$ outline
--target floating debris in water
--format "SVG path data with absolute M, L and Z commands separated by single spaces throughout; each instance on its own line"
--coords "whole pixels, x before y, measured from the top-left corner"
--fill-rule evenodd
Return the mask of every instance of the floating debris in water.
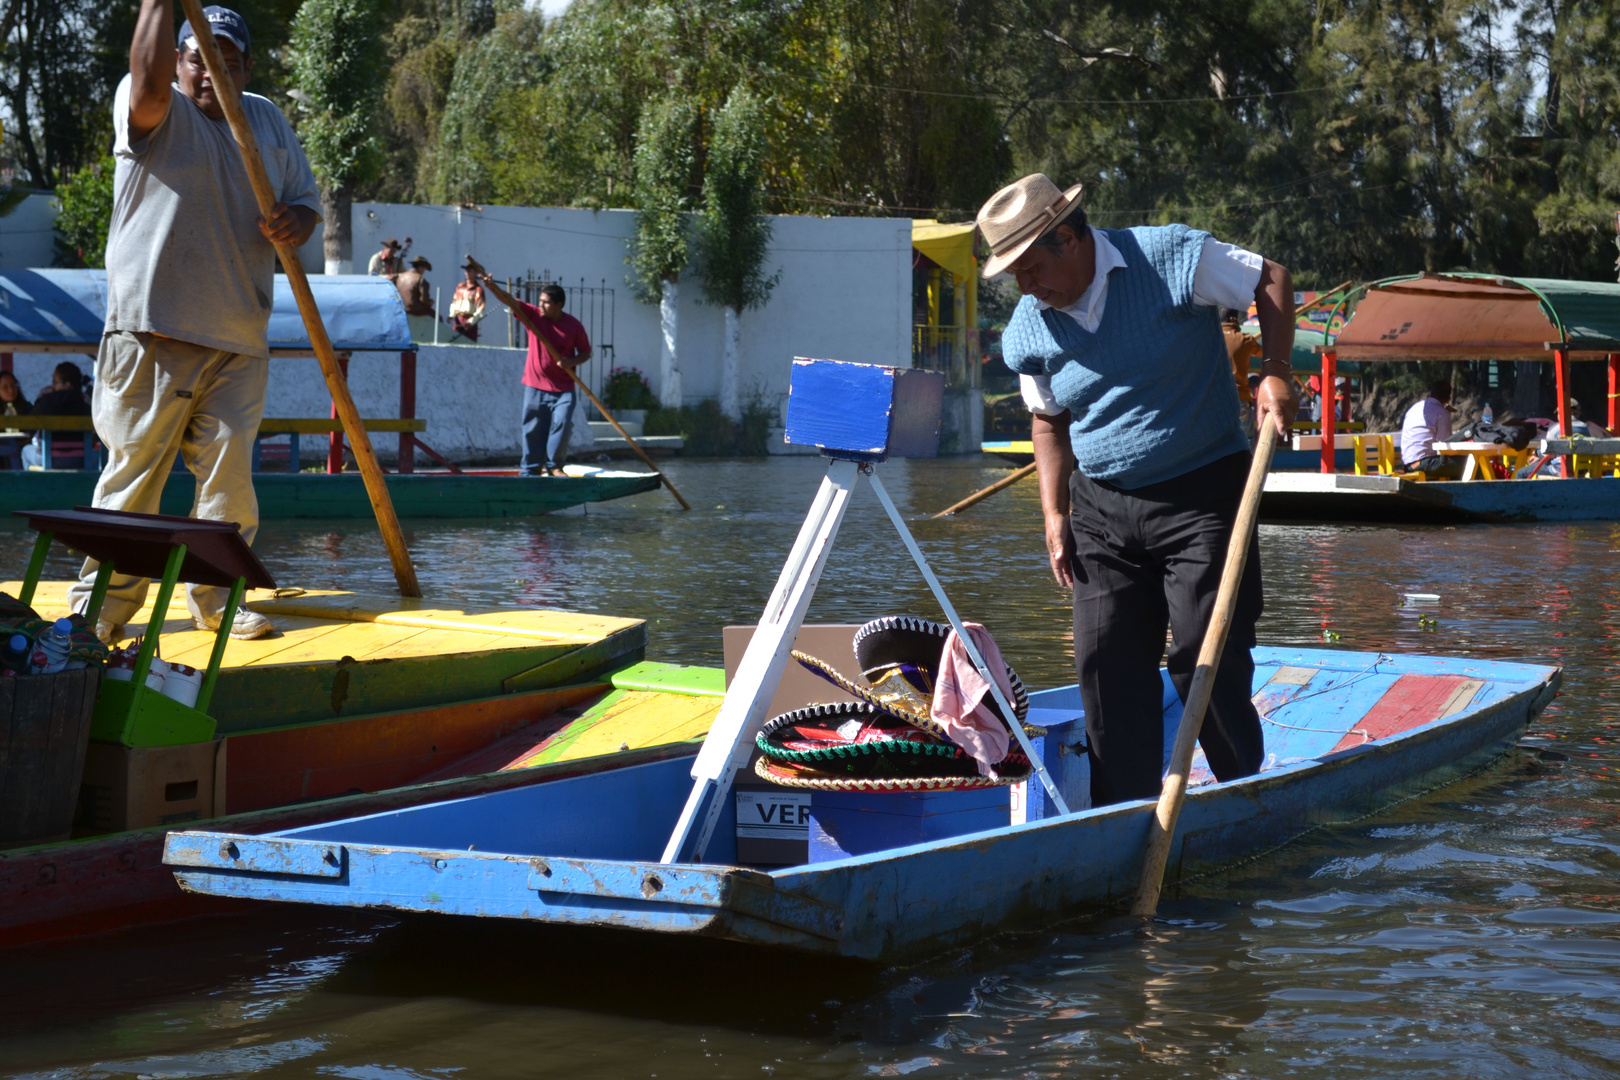
M 1432 617 L 1420 615 L 1418 619 L 1418 625 L 1420 629 L 1433 631 L 1438 625 L 1438 620 Z
M 1322 641 L 1330 643 L 1340 641 L 1341 636 L 1338 632 L 1327 630 L 1323 630 L 1321 634 Z
M 1410 605 L 1431 604 L 1438 604 L 1441 598 L 1438 594 L 1428 593 L 1404 593 L 1404 599 L 1405 603 Z

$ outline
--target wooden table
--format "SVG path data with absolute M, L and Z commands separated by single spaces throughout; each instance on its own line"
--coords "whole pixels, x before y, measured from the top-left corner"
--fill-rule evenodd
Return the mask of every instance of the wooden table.
M 1501 459 L 1507 455 L 1516 455 L 1517 451 L 1505 444 L 1474 441 L 1434 442 L 1432 449 L 1433 453 L 1441 456 L 1466 458 L 1462 480 L 1488 480 L 1496 478 L 1488 465 L 1492 459 Z

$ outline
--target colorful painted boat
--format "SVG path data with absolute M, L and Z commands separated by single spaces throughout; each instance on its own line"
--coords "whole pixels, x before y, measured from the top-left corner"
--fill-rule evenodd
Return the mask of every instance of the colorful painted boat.
M 1338 307 L 1351 312 L 1340 330 L 1318 347 L 1328 388 L 1339 363 L 1469 361 L 1550 363 L 1554 369 L 1559 430 L 1570 433 L 1571 363 L 1605 363 L 1609 392 L 1605 423 L 1612 429 L 1620 423 L 1620 284 L 1469 273 L 1420 274 L 1385 278 L 1348 291 Z M 1613 520 L 1620 516 L 1620 479 L 1614 454 L 1596 448 L 1583 463 L 1581 447 L 1565 443 L 1565 477 L 1530 480 L 1413 481 L 1394 474 L 1358 476 L 1337 473 L 1343 450 L 1330 421 L 1317 445 L 1317 473 L 1269 476 L 1261 511 L 1263 521 L 1503 522 Z M 1335 415 L 1331 402 L 1324 402 L 1327 417 Z
M 1428 523 L 1511 522 L 1620 520 L 1620 477 L 1470 481 L 1415 481 L 1392 475 L 1327 474 L 1298 472 L 1269 474 L 1259 512 L 1265 522 Z
M 255 835 L 215 829 L 174 832 L 163 855 L 185 889 L 201 895 L 364 907 L 709 936 L 861 958 L 888 959 L 928 953 L 1010 927 L 1045 924 L 1133 894 L 1154 802 L 1146 800 L 1049 817 L 1046 800 L 1030 797 L 1015 825 L 1006 788 L 1000 801 L 934 813 L 902 794 L 881 808 L 820 807 L 811 794 L 805 862 L 769 870 L 736 866 L 737 807 L 760 808 L 758 791 L 728 797 L 706 862 L 663 864 L 658 857 L 692 787 L 688 756 L 583 776 Z M 1511 745 L 1559 686 L 1559 669 L 1521 664 L 1302 649 L 1256 649 L 1256 701 L 1265 716 L 1269 769 L 1252 778 L 1193 787 L 1182 813 L 1167 877 L 1171 883 L 1276 846 L 1321 825 L 1357 818 L 1479 769 Z M 1078 693 L 1069 687 L 1031 695 L 1030 721 L 1049 729 L 1038 751 L 1068 799 L 1086 790 L 1086 755 L 1075 753 Z M 1173 731 L 1181 708 L 1166 680 L 1165 724 Z
M 655 473 L 569 466 L 568 477 L 519 477 L 513 472 L 492 472 L 387 474 L 386 480 L 398 516 L 403 519 L 434 518 L 497 518 L 534 516 L 584 504 L 611 500 L 657 489 L 661 481 Z M 254 484 L 262 520 L 373 518 L 374 512 L 359 474 L 255 473 Z M 0 473 L 0 514 L 42 506 L 90 506 L 98 472 L 79 469 Z M 196 487 L 190 473 L 176 473 L 165 487 L 160 513 L 187 516 L 191 511 Z
M 139 749 L 93 742 L 80 797 L 79 839 L 0 851 L 0 945 L 87 933 L 190 911 L 159 859 L 164 831 L 184 823 L 224 816 L 252 831 L 321 821 L 350 811 L 325 809 L 329 801 L 434 781 L 462 783 L 483 773 L 519 773 L 565 765 L 676 744 L 704 733 L 722 692 L 722 674 L 641 663 L 646 627 L 638 620 L 521 609 L 459 610 L 423 602 L 331 592 L 250 598 L 250 606 L 272 617 L 281 634 L 273 638 L 230 642 L 210 711 L 219 733 L 211 742 Z M 213 636 L 193 630 L 177 597 L 161 640 L 166 659 L 197 666 Z M 65 583 L 42 583 L 34 607 L 49 618 L 65 610 Z M 432 793 L 350 805 L 399 805 L 442 796 L 442 785 Z M 149 610 L 127 630 L 141 634 L 150 620 Z

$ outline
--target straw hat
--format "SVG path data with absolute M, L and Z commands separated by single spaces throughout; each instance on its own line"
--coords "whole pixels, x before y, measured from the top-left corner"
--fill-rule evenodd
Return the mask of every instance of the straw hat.
M 1025 177 L 999 191 L 986 202 L 979 212 L 976 221 L 980 232 L 991 253 L 982 270 L 982 277 L 991 278 L 1005 271 L 1009 265 L 1023 255 L 1036 240 L 1065 218 L 1078 202 L 1084 185 L 1077 185 L 1062 191 L 1043 173 Z

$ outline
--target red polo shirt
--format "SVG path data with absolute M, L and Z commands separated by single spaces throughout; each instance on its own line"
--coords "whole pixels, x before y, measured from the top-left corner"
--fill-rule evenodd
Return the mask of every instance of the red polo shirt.
M 541 334 L 530 333 L 525 368 L 522 384 L 537 389 L 564 393 L 574 389 L 575 381 L 565 368 L 557 362 L 557 358 L 572 358 L 591 349 L 586 330 L 580 321 L 564 311 L 557 320 L 548 319 L 537 306 L 519 302 L 535 325 L 540 328 Z M 547 347 L 541 349 L 541 335 Z

